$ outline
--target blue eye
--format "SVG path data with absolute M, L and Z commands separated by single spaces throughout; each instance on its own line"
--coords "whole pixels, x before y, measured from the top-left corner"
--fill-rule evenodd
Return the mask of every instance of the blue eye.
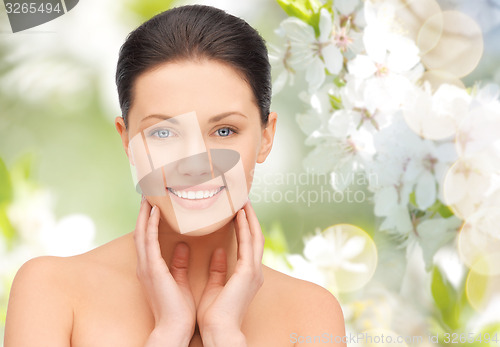
M 234 133 L 234 131 L 228 127 L 223 127 L 225 128 L 221 128 L 216 131 L 217 135 L 222 137 L 226 137 Z
M 171 137 L 172 135 L 171 131 L 168 129 L 158 129 L 160 130 L 155 130 L 150 133 L 151 136 L 154 136 L 162 139 L 165 138 Z

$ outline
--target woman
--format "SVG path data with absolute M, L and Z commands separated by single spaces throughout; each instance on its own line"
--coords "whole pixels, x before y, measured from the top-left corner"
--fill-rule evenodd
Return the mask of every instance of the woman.
M 143 193 L 135 230 L 84 254 L 70 257 L 40 257 L 30 260 L 21 267 L 12 286 L 5 332 L 5 347 L 40 346 L 279 346 L 336 344 L 343 345 L 344 327 L 342 312 L 334 296 L 320 286 L 286 276 L 261 264 L 264 239 L 255 213 L 248 198 L 255 163 L 263 162 L 271 150 L 278 115 L 270 111 L 270 69 L 264 40 L 246 22 L 215 8 L 203 6 L 184 6 L 161 13 L 141 25 L 128 36 L 120 51 L 116 77 L 122 116 L 115 119 L 115 124 L 132 167 L 138 190 Z

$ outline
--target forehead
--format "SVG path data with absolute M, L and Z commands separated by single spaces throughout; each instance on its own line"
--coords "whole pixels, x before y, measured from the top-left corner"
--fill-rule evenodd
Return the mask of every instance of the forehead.
M 129 120 L 131 124 L 136 123 L 148 115 L 160 113 L 174 115 L 178 115 L 192 111 L 196 112 L 200 119 L 229 111 L 239 111 L 251 117 L 259 117 L 259 111 L 254 99 L 251 88 L 238 71 L 226 64 L 211 60 L 191 61 L 182 61 L 165 63 L 140 75 L 134 83 L 132 105 L 129 114 Z

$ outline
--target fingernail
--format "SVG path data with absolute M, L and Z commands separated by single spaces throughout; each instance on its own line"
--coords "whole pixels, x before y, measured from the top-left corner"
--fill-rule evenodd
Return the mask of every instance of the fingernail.
M 145 199 L 145 197 L 143 193 L 142 195 L 141 201 L 142 203 Z
M 150 215 L 151 216 L 153 214 L 156 208 L 156 206 L 155 204 L 151 210 Z

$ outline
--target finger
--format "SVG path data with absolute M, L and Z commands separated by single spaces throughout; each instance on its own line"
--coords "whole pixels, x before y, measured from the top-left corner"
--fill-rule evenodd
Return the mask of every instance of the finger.
M 238 260 L 242 261 L 246 264 L 250 264 L 253 260 L 253 249 L 252 240 L 250 232 L 250 228 L 248 223 L 245 211 L 242 209 L 237 212 L 236 224 L 238 245 Z
M 209 290 L 216 287 L 220 287 L 224 286 L 226 280 L 227 270 L 227 263 L 225 250 L 222 248 L 217 248 L 212 255 L 209 271 L 209 278 L 207 282 L 206 289 Z
M 256 214 L 251 204 L 250 200 L 248 200 L 243 207 L 243 209 L 245 212 L 247 216 L 248 221 L 252 235 L 253 237 L 253 231 L 256 227 L 260 227 Z
M 139 213 L 136 223 L 136 229 L 144 228 L 142 229 L 145 230 L 150 213 L 151 209 L 151 206 L 147 199 L 146 200 L 145 196 L 141 202 Z
M 189 259 L 189 248 L 187 244 L 180 242 L 175 247 L 173 253 L 171 262 L 170 271 L 172 275 L 175 280 L 180 286 L 189 287 L 188 273 Z
M 262 263 L 263 251 L 264 251 L 265 239 L 256 214 L 249 199 L 244 208 L 245 212 L 246 212 L 252 238 L 254 254 L 254 260 L 257 265 Z
M 148 265 L 153 267 L 152 270 L 155 271 L 167 271 L 168 273 L 168 268 L 161 254 L 161 252 L 158 237 L 158 226 L 160 215 L 158 207 L 154 206 L 151 210 L 151 214 L 147 223 L 147 229 L 145 238 L 146 254 L 146 258 Z
M 141 203 L 138 217 L 136 222 L 136 226 L 133 234 L 135 246 L 137 254 L 138 265 L 140 264 L 144 264 L 145 260 L 145 252 L 146 254 L 145 245 L 145 237 L 147 217 L 149 206 L 149 202 L 145 199 L 144 195 Z

